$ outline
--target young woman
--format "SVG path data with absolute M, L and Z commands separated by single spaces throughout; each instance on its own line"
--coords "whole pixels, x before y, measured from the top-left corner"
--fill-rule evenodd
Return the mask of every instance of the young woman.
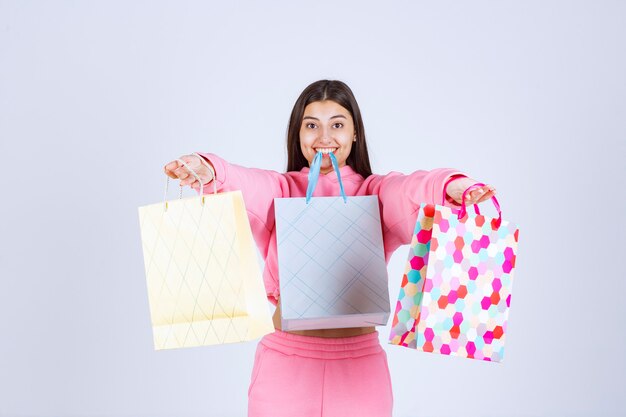
M 280 197 L 304 197 L 306 192 L 309 167 L 318 151 L 324 155 L 315 196 L 338 195 L 337 175 L 334 171 L 328 154 L 332 152 L 336 156 L 346 195 L 378 195 L 381 207 L 381 218 L 386 259 L 400 246 L 411 242 L 419 205 L 423 202 L 458 206 L 464 190 L 477 182 L 456 170 L 443 168 L 430 171 L 418 170 L 409 175 L 392 172 L 386 175 L 372 175 L 361 114 L 356 99 L 348 86 L 340 81 L 321 80 L 309 85 L 298 98 L 291 113 L 287 136 L 288 164 L 286 173 L 244 167 L 232 164 L 213 154 L 200 152 L 180 157 L 197 173 L 207 194 L 214 191 L 208 184 L 214 181 L 219 191 L 241 190 L 245 202 L 256 243 L 265 259 L 264 282 L 269 300 L 277 307 L 273 318 L 276 331 L 262 338 L 257 348 L 249 391 L 249 416 L 301 416 L 367 416 L 378 417 L 391 416 L 393 397 L 386 355 L 379 342 L 377 330 L 373 327 L 330 329 L 283 332 L 281 328 L 280 297 L 278 284 L 276 234 L 274 223 L 273 199 Z M 181 186 L 189 185 L 199 191 L 199 181 L 181 164 L 174 160 L 165 166 L 166 175 L 180 180 Z M 468 193 L 467 202 L 473 204 L 487 200 L 495 194 L 495 189 L 488 185 Z

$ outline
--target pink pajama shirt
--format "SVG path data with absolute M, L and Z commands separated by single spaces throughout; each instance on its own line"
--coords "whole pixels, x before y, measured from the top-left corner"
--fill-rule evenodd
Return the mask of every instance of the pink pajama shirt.
M 257 350 L 249 394 L 249 416 L 321 416 L 326 417 L 338 415 L 391 416 L 392 393 L 385 353 L 379 343 L 377 333 L 352 337 L 331 339 L 295 335 L 277 330 L 261 339 Z M 198 152 L 215 167 L 215 182 L 220 192 L 241 190 L 255 241 L 265 261 L 263 278 L 268 299 L 276 306 L 279 294 L 277 251 L 273 198 L 305 197 L 309 169 L 284 173 L 234 165 L 213 154 Z M 374 174 L 364 178 L 347 165 L 339 169 L 347 196 L 375 195 L 379 197 L 385 256 L 387 261 L 398 247 L 411 242 L 419 206 L 422 202 L 441 204 L 446 181 L 454 176 L 466 176 L 457 170 L 442 168 L 429 171 L 419 170 L 407 175 L 396 172 L 380 175 Z M 335 171 L 319 177 L 314 196 L 338 196 L 340 191 Z M 210 194 L 213 187 L 204 187 L 204 193 Z

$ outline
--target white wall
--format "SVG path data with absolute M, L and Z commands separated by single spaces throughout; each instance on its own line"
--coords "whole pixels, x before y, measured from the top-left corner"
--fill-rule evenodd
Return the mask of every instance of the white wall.
M 363 110 L 374 170 L 381 173 L 450 166 L 497 186 L 505 217 L 519 224 L 521 232 L 505 363 L 500 365 L 427 354 L 385 344 L 389 328 L 379 328 L 393 376 L 396 416 L 618 416 L 626 412 L 623 400 L 625 285 L 622 253 L 624 249 L 626 102 L 626 3 L 619 1 L 477 1 L 415 2 L 318 1 L 312 2 L 0 1 L 0 350 L 0 416 L 243 416 L 255 343 L 159 352 L 153 351 L 136 207 L 162 199 L 163 164 L 193 150 L 210 150 L 239 165 L 285 170 L 284 140 L 289 112 L 302 88 L 321 77 L 345 80 L 353 89 Z M 407 251 L 402 247 L 390 261 L 390 294 L 395 299 Z

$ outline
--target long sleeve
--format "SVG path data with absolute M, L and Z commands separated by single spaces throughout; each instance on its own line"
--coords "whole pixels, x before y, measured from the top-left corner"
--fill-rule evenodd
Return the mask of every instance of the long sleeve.
M 198 152 L 198 154 L 207 160 L 215 169 L 215 182 L 218 191 L 224 192 L 229 191 L 241 190 L 248 215 L 253 235 L 263 257 L 267 256 L 271 233 L 274 226 L 273 198 L 290 197 L 288 180 L 284 175 L 274 171 L 254 168 L 249 168 L 229 163 L 215 154 Z M 204 186 L 204 194 L 213 193 L 213 187 L 211 181 Z M 199 187 L 194 188 L 199 192 Z
M 380 201 L 385 247 L 385 253 L 389 256 L 401 245 L 410 244 L 415 226 L 420 203 L 442 204 L 442 200 L 446 206 L 459 207 L 444 198 L 444 186 L 447 180 L 454 176 L 466 176 L 465 174 L 456 170 L 447 168 L 440 168 L 429 171 L 419 170 L 407 175 L 396 172 L 391 172 L 386 175 L 370 175 L 361 186 L 366 187 L 365 194 L 377 194 Z

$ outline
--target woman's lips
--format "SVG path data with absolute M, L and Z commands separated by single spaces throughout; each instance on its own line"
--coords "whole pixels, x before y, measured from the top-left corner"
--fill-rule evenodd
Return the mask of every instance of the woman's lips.
M 324 157 L 328 157 L 328 154 L 331 152 L 337 152 L 335 151 L 339 148 L 329 147 L 331 148 L 315 148 L 313 149 L 317 152 L 322 152 L 322 153 Z

